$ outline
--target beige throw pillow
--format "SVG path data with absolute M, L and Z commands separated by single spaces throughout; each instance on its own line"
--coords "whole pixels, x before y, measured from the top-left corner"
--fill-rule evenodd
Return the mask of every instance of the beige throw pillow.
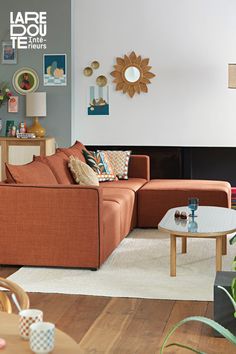
M 77 183 L 81 185 L 88 185 L 99 186 L 99 183 L 98 178 L 96 174 L 91 167 L 77 158 L 73 157 L 75 156 L 70 156 L 68 166 L 76 183 Z

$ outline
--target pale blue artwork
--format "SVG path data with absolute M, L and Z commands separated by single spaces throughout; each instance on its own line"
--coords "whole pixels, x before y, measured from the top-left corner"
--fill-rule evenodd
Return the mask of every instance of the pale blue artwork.
M 88 115 L 109 115 L 109 86 L 102 87 L 96 86 L 90 86 L 89 89 L 89 95 L 88 110 Z
M 44 86 L 66 86 L 67 84 L 67 69 L 66 54 L 45 54 L 44 57 L 43 69 L 44 75 Z

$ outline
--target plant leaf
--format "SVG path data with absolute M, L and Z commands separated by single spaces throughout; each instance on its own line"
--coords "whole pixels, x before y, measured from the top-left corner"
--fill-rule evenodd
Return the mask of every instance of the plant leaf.
M 235 242 L 236 244 L 236 234 L 229 240 L 231 241 L 229 241 L 232 246 Z
M 167 342 L 171 336 L 181 325 L 191 321 L 195 321 L 203 323 L 209 326 L 219 333 L 235 346 L 236 346 L 236 336 L 234 335 L 228 330 L 213 320 L 200 316 L 191 316 L 193 317 L 188 317 L 180 321 L 172 327 L 165 337 L 162 345 L 160 349 L 160 354 L 164 354 L 164 350 L 167 346 Z M 195 353 L 199 353 L 204 354 L 204 352 L 199 351 L 199 352 L 194 349 L 190 347 L 187 348 L 193 351 L 195 350 Z M 176 344 L 172 343 L 168 345 L 168 346 L 172 345 Z M 177 345 L 181 345 L 183 344 L 179 344 Z

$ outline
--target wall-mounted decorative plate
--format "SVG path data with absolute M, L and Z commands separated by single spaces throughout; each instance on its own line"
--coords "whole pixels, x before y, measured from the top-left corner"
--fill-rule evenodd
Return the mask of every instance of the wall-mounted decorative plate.
M 91 63 L 91 67 L 96 70 L 97 69 L 98 69 L 100 65 L 98 61 L 94 61 Z
M 12 79 L 12 83 L 15 90 L 17 92 L 22 95 L 36 91 L 39 85 L 39 81 L 38 74 L 32 69 L 27 67 L 23 67 L 15 72 Z
M 85 76 L 91 76 L 93 73 L 93 69 L 91 67 L 88 67 L 84 68 L 83 72 Z
M 107 78 L 103 75 L 99 75 L 101 76 L 98 76 L 96 80 L 96 84 L 101 87 L 102 87 L 106 86 L 107 82 Z

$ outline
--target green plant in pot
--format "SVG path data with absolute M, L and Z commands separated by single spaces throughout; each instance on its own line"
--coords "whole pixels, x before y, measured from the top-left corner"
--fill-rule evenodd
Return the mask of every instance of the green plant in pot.
M 187 349 L 192 352 L 200 354 L 208 354 L 204 352 L 193 348 L 187 345 L 181 343 L 175 342 L 168 344 L 169 339 L 176 330 L 181 326 L 186 323 L 194 321 L 200 322 L 205 324 L 213 329 L 220 334 L 230 342 L 236 346 L 236 336 L 227 329 L 215 321 L 211 319 L 201 316 L 192 316 L 184 319 L 175 324 L 170 330 L 167 334 L 163 342 L 160 350 L 160 354 L 163 354 L 165 349 L 172 346 L 175 346 Z M 234 310 L 234 316 L 236 319 L 236 277 L 232 280 L 231 287 L 231 295 L 223 286 L 217 286 L 227 294 L 229 298 L 232 303 Z M 230 244 L 232 245 L 236 243 L 236 234 L 230 240 Z M 233 262 L 233 269 L 236 270 L 236 256 Z

